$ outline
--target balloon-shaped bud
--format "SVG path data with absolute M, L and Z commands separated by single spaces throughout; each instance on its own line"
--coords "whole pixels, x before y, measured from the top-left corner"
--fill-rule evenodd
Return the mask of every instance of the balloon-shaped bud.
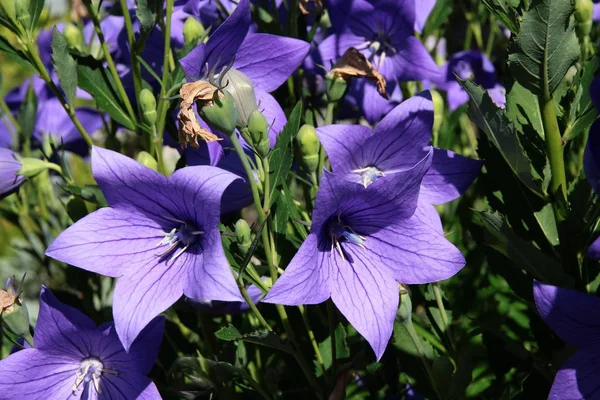
M 155 171 L 158 171 L 158 166 L 157 162 L 152 155 L 145 151 L 140 151 L 137 156 L 136 159 L 139 163 Z
M 314 127 L 305 123 L 300 129 L 296 138 L 298 145 L 302 165 L 307 171 L 311 173 L 317 170 L 319 159 L 320 143 Z
M 151 91 L 144 88 L 140 93 L 140 104 L 144 120 L 148 124 L 152 126 L 155 124 L 157 118 L 156 107 L 156 101 L 155 97 Z
M 211 129 L 230 135 L 234 133 L 238 119 L 238 113 L 235 100 L 232 94 L 227 91 L 216 91 L 213 97 L 212 101 L 206 102 L 198 105 L 201 106 L 199 111 L 200 115 L 205 122 L 209 125 Z
M 326 93 L 328 101 L 333 102 L 337 102 L 341 100 L 344 96 L 346 92 L 348 87 L 348 83 L 346 79 L 342 78 L 342 76 L 337 73 L 333 72 L 333 73 L 329 72 L 325 77 Z
M 252 143 L 252 144 L 261 157 L 266 157 L 270 149 L 270 144 L 268 132 L 269 130 L 269 126 L 268 122 L 262 113 L 257 110 L 255 110 L 250 113 L 247 126 Z
M 19 159 L 22 165 L 21 169 L 19 170 L 17 174 L 30 178 L 34 177 L 40 173 L 55 166 L 53 163 L 43 160 L 35 158 L 28 158 L 24 157 Z
M 230 93 L 235 103 L 237 111 L 237 124 L 241 126 L 247 126 L 249 117 L 252 112 L 257 109 L 257 101 L 252 81 L 243 73 L 235 69 L 231 68 L 221 77 L 219 77 L 220 83 L 223 85 L 224 91 Z
M 575 18 L 578 23 L 577 28 L 578 34 L 581 36 L 587 36 L 590 34 L 592 26 L 592 21 L 594 5 L 592 0 L 576 0 L 575 8 Z
M 191 43 L 195 44 L 197 40 L 201 38 L 205 34 L 205 30 L 203 26 L 197 19 L 193 17 L 188 17 L 184 24 L 183 29 L 184 44 L 191 44 Z
M 235 225 L 235 230 L 236 240 L 239 248 L 244 256 L 248 252 L 251 246 L 252 242 L 252 233 L 250 228 L 247 222 L 243 219 L 239 219 Z
M 68 44 L 72 47 L 77 49 L 81 49 L 84 42 L 82 33 L 78 27 L 71 23 L 65 23 L 64 28 L 63 34 Z
M 30 338 L 29 321 L 28 310 L 20 296 L 21 292 L 20 288 L 15 288 L 14 283 L 14 277 L 7 279 L 6 290 L 0 290 L 0 317 L 2 321 L 3 328 L 6 328 L 13 333 L 18 336 Z

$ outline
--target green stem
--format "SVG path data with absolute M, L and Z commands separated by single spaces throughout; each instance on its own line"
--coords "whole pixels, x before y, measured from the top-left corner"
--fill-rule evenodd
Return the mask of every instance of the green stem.
M 74 107 L 67 102 L 62 93 L 56 86 L 49 75 L 47 70 L 40 58 L 37 46 L 34 42 L 28 42 L 26 46 L 26 50 L 30 60 L 34 65 L 39 75 L 49 87 L 55 95 L 67 113 L 69 117 L 84 140 L 90 148 L 93 144 L 92 139 L 88 134 L 76 115 Z
M 423 367 L 429 380 L 436 395 L 440 399 L 444 399 L 441 393 L 435 380 L 435 378 L 428 359 L 426 358 L 422 344 L 411 321 L 407 325 L 407 330 L 416 348 Z
M 138 113 L 141 117 L 141 107 L 139 98 L 142 88 L 141 68 L 136 53 L 137 48 L 131 17 L 128 11 L 127 0 L 120 0 L 121 5 L 123 12 L 127 36 L 130 46 L 130 54 L 132 66 L 132 74 Z
M 541 96 L 539 99 L 542 116 L 542 120 L 545 136 L 546 151 L 549 159 L 552 176 L 551 175 L 550 193 L 555 196 L 560 189 L 562 191 L 562 195 L 566 198 L 567 189 L 566 184 L 566 179 L 563 150 L 561 134 L 559 129 L 554 102 L 550 96 Z M 563 220 L 562 216 L 558 222 Z
M 444 331 L 448 338 L 449 348 L 453 350 L 453 341 L 452 334 L 450 330 L 450 326 L 446 310 L 443 301 L 440 288 L 438 283 L 432 283 L 436 303 L 440 312 L 441 317 Z
M 335 338 L 336 320 L 336 312 L 335 307 L 332 301 L 328 299 L 327 304 L 327 314 L 330 334 L 331 354 L 332 359 L 331 372 L 332 379 L 335 383 L 337 372 L 337 346 Z
M 319 364 L 323 372 L 323 374 L 326 378 L 325 371 L 325 366 L 324 361 L 317 342 L 305 309 L 303 305 L 299 305 L 298 308 L 301 314 L 306 328 L 314 351 L 316 356 L 317 361 Z
M 232 268 L 232 273 L 236 278 L 236 282 L 241 293 L 250 308 L 250 309 L 259 321 L 263 328 L 269 331 L 272 331 L 272 328 L 264 318 L 249 295 L 243 281 L 242 275 L 240 274 L 236 275 Z
M 318 185 L 320 181 L 325 164 L 326 160 L 326 154 L 325 150 L 322 145 L 319 150 L 319 160 L 318 164 L 317 171 L 318 182 L 314 182 Z M 324 124 L 325 126 L 330 125 L 333 123 L 335 104 L 336 103 L 330 102 L 327 105 L 326 114 Z
M 107 44 L 101 27 L 97 9 L 88 1 L 88 7 L 87 8 L 95 29 L 96 34 L 100 42 L 103 53 L 108 65 L 109 70 L 115 82 L 118 93 L 125 106 L 126 109 L 134 125 L 137 120 L 132 106 L 119 75 L 115 64 Z M 127 13 L 127 8 L 123 10 L 124 14 Z

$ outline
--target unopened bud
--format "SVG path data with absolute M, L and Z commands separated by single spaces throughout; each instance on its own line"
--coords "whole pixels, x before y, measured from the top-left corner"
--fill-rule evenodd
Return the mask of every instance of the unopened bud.
M 309 172 L 314 172 L 317 170 L 319 159 L 320 143 L 314 127 L 305 123 L 300 129 L 296 138 L 298 145 L 302 163 L 305 169 Z
M 219 131 L 228 135 L 232 135 L 235 131 L 238 114 L 235 101 L 232 95 L 227 90 L 214 93 L 213 100 L 201 106 L 199 113 L 203 120 L 209 125 L 211 129 Z
M 65 23 L 63 34 L 68 44 L 72 47 L 77 49 L 81 49 L 83 42 L 83 37 L 81 32 L 78 27 L 71 23 Z
M 248 121 L 248 129 L 253 145 L 261 157 L 266 157 L 270 149 L 270 144 L 268 132 L 269 130 L 269 126 L 268 122 L 262 113 L 257 110 L 255 110 L 250 113 Z
M 52 167 L 52 163 L 48 162 L 49 161 L 42 160 L 35 158 L 20 158 L 19 162 L 20 161 L 22 165 L 21 169 L 18 171 L 18 175 L 24 176 L 28 178 L 31 178 L 48 169 Z
M 14 278 L 10 278 L 7 282 L 6 290 L 0 290 L 0 315 L 3 327 L 6 328 L 17 336 L 26 337 L 30 337 L 28 312 L 27 308 L 20 297 L 21 293 L 19 289 L 14 287 Z
M 594 5 L 592 0 L 576 0 L 575 18 L 578 23 L 577 25 L 577 29 L 579 36 L 587 36 L 590 34 L 592 26 L 592 22 Z
M 252 112 L 257 109 L 257 102 L 255 92 L 251 80 L 243 73 L 234 69 L 229 69 L 222 78 L 219 78 L 224 87 L 224 91 L 231 94 L 237 110 L 237 124 L 241 126 L 247 126 L 249 117 Z
M 241 251 L 244 255 L 248 252 L 251 246 L 252 242 L 252 235 L 251 230 L 247 222 L 243 219 L 239 219 L 235 225 L 235 233 L 238 246 Z
M 341 100 L 344 96 L 347 90 L 348 86 L 348 82 L 338 74 L 334 72 L 330 72 L 325 76 L 326 92 L 327 98 L 329 102 L 337 102 Z
M 144 151 L 140 151 L 137 156 L 136 159 L 139 163 L 155 171 L 158 171 L 158 164 L 156 160 L 148 152 Z
M 184 44 L 194 43 L 199 39 L 205 34 L 205 30 L 203 26 L 197 19 L 193 17 L 188 17 L 183 26 L 183 30 Z
M 156 107 L 156 102 L 155 98 L 153 94 L 150 90 L 144 88 L 140 93 L 140 104 L 144 120 L 148 124 L 152 126 L 155 124 L 157 118 Z

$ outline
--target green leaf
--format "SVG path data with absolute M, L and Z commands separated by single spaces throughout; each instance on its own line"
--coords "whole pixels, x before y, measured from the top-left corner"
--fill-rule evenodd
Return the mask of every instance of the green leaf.
M 71 194 L 86 201 L 93 203 L 101 207 L 107 206 L 108 205 L 100 188 L 96 185 L 90 185 L 80 186 L 72 184 L 65 184 L 60 186 L 62 189 Z
M 336 359 L 344 359 L 350 357 L 350 351 L 346 342 L 346 332 L 342 324 L 338 324 L 334 332 L 335 337 Z M 322 357 L 325 370 L 329 369 L 333 362 L 332 355 L 331 336 L 328 336 L 324 341 L 318 344 L 319 349 Z M 317 371 L 317 376 L 321 376 L 320 365 Z
M 516 10 L 509 4 L 508 5 L 506 0 L 482 0 L 484 4 L 493 15 L 497 18 L 510 30 L 512 34 L 516 34 L 519 30 L 518 14 Z
M 136 15 L 141 23 L 141 28 L 143 32 L 147 32 L 151 31 L 154 27 L 156 23 L 159 8 L 163 2 L 156 0 L 138 0 L 137 5 L 136 11 Z
M 431 35 L 435 31 L 439 29 L 448 19 L 452 13 L 454 8 L 454 2 L 450 0 L 436 0 L 435 5 L 427 19 L 423 32 L 422 37 L 427 37 Z
M 30 25 L 28 28 L 29 31 L 34 31 L 36 28 L 42 12 L 45 4 L 45 0 L 30 0 L 29 10 L 30 14 Z
M 577 92 L 574 100 L 571 105 L 571 111 L 569 121 L 565 130 L 564 136 L 566 140 L 572 140 L 587 129 L 594 121 L 597 117 L 598 113 L 591 100 L 590 93 L 590 87 L 600 66 L 600 57 L 594 57 L 585 64 L 583 70 L 582 74 L 577 76 L 573 83 L 577 88 Z
M 37 112 L 38 104 L 36 95 L 33 89 L 33 85 L 30 85 L 26 93 L 25 99 L 21 105 L 18 115 L 17 119 L 21 128 L 21 133 L 22 137 L 30 139 L 32 137 L 37 119 Z
M 221 340 L 230 341 L 238 340 L 242 338 L 242 334 L 232 325 L 228 325 L 230 326 L 224 327 L 215 332 L 215 336 L 219 339 Z
M 468 112 L 471 120 L 483 130 L 491 143 L 497 148 L 508 165 L 521 182 L 536 195 L 543 199 L 546 197 L 541 188 L 541 182 L 533 177 L 531 162 L 525 153 L 513 124 L 509 120 L 504 111 L 496 106 L 485 89 L 469 80 L 464 81 L 459 81 L 462 87 L 466 90 L 470 97 L 469 109 Z
M 534 216 L 538 223 L 540 228 L 543 232 L 549 243 L 553 246 L 557 246 L 559 243 L 559 239 L 555 216 L 553 209 L 551 204 L 547 204 L 539 211 L 534 212 Z
M 0 51 L 8 57 L 8 58 L 21 66 L 33 69 L 33 65 L 29 61 L 26 55 L 22 52 L 13 47 L 4 36 L 0 36 Z
M 535 131 L 539 134 L 542 139 L 545 137 L 539 104 L 539 101 L 537 96 L 517 82 L 514 83 L 506 95 L 506 113 L 508 117 L 518 130 L 522 132 L 525 125 L 531 125 Z
M 123 106 L 117 94 L 116 85 L 111 75 L 102 66 L 97 64 L 94 59 L 90 64 L 90 57 L 78 58 L 77 70 L 79 85 L 82 89 L 90 93 L 93 97 L 98 107 L 109 114 L 113 119 L 124 127 L 130 130 L 134 130 L 135 126 L 125 111 Z
M 291 147 L 293 139 L 299 130 L 302 113 L 302 103 L 300 101 L 294 108 L 282 132 L 278 135 L 276 144 L 270 155 L 270 180 L 271 188 L 270 193 L 271 205 L 273 204 L 274 198 L 274 193 L 286 178 L 292 166 L 293 158 Z
M 71 105 L 75 104 L 77 85 L 77 64 L 75 60 L 68 51 L 68 43 L 62 34 L 54 27 L 52 34 L 52 54 L 53 62 L 60 84 L 66 95 L 68 103 Z
M 579 43 L 575 32 L 574 7 L 574 2 L 566 0 L 533 0 L 530 8 L 524 15 L 520 30 L 510 50 L 508 61 L 513 76 L 525 87 L 537 95 L 549 98 L 558 86 L 569 68 L 576 62 L 580 54 Z
M 545 254 L 531 243 L 518 236 L 511 230 L 503 216 L 498 213 L 494 213 L 485 211 L 487 212 L 476 212 L 475 217 L 478 221 L 480 225 L 484 227 L 486 231 L 486 243 L 491 247 L 510 259 L 517 267 L 525 270 L 534 278 L 552 284 L 564 286 L 570 286 L 572 283 L 572 278 L 563 272 L 561 264 L 556 260 Z
M 429 359 L 434 359 L 437 353 L 431 344 L 427 341 L 419 337 L 412 322 L 412 302 L 408 294 L 402 294 L 401 299 L 400 306 L 397 312 L 394 325 L 394 344 L 398 349 L 414 356 L 418 356 L 422 355 Z
M 219 329 L 215 334 L 216 337 L 222 340 L 231 341 L 241 340 L 248 343 L 252 343 L 280 350 L 289 354 L 293 353 L 292 348 L 271 331 L 261 330 L 246 334 L 241 334 L 233 325 L 229 324 L 229 326 Z

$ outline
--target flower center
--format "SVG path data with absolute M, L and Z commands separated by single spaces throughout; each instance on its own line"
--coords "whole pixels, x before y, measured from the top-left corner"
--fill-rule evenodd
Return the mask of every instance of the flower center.
M 333 253 L 334 248 L 337 250 L 343 260 L 345 260 L 344 252 L 341 243 L 347 242 L 358 246 L 364 249 L 364 245 L 366 238 L 358 234 L 342 220 L 339 214 L 336 219 L 332 219 L 328 224 L 328 228 L 331 241 L 331 249 L 330 254 Z
M 352 172 L 357 174 L 361 176 L 362 183 L 365 188 L 378 179 L 385 176 L 384 172 L 380 170 L 374 166 L 369 166 L 364 168 L 353 170 Z
M 164 232 L 164 238 L 158 243 L 157 248 L 164 245 L 168 246 L 159 256 L 161 259 L 166 258 L 169 254 L 173 254 L 169 261 L 173 261 L 176 259 L 182 254 L 192 245 L 197 241 L 198 236 L 204 234 L 205 231 L 197 230 L 185 221 L 173 218 L 166 218 L 179 223 L 178 227 L 174 228 L 169 232 Z
M 94 357 L 90 357 L 81 361 L 80 366 L 76 373 L 76 379 L 72 389 L 73 393 L 76 393 L 79 387 L 83 384 L 84 388 L 88 386 L 89 382 L 92 382 L 93 387 L 97 393 L 101 393 L 100 382 L 100 378 L 104 372 L 105 373 L 117 375 L 117 371 L 105 369 L 103 363 L 98 359 Z

